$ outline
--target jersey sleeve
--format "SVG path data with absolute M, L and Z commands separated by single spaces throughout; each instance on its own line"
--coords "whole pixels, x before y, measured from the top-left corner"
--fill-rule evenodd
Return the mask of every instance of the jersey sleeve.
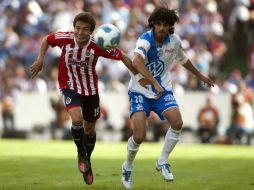
M 135 48 L 134 52 L 140 54 L 143 58 L 144 60 L 147 56 L 147 53 L 151 46 L 148 40 L 147 40 L 143 38 L 139 38 L 136 44 L 136 48 Z
M 182 47 L 182 43 L 179 37 L 175 37 L 177 38 L 177 46 L 176 61 L 177 59 L 180 63 L 181 64 L 183 65 L 184 64 L 188 61 L 188 59 Z
M 64 45 L 64 38 L 58 38 L 55 36 L 61 36 L 61 32 L 56 32 L 58 33 L 53 33 L 48 35 L 47 38 L 47 40 L 50 46 L 53 47 L 57 46 L 60 47 Z
M 98 53 L 99 53 L 99 56 L 103 56 L 101 57 L 117 60 L 121 60 L 122 58 L 122 53 L 119 49 L 115 48 L 108 50 L 104 50 L 100 49 Z

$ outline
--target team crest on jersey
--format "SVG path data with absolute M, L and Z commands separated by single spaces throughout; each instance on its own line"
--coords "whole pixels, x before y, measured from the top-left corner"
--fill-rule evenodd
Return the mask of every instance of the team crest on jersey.
M 72 82 L 71 81 L 67 81 L 67 84 L 70 88 L 72 86 Z
M 142 104 L 138 104 L 136 108 L 139 112 L 140 111 L 143 110 L 143 105 Z
M 71 100 L 70 96 L 69 98 L 68 96 L 65 101 L 66 106 L 67 105 L 70 104 Z
M 90 56 L 90 51 L 86 51 L 86 56 L 90 57 L 88 56 Z
M 154 60 L 156 61 L 149 62 L 147 65 L 148 70 L 149 70 L 154 77 L 160 76 L 163 72 L 164 70 L 164 62 L 160 60 Z

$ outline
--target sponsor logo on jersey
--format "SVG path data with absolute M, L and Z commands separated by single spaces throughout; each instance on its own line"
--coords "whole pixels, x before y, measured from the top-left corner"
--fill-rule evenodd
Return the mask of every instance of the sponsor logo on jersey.
M 142 104 L 138 104 L 136 108 L 139 112 L 140 111 L 143 110 L 143 105 Z
M 175 102 L 175 99 L 173 95 L 169 94 L 165 96 L 164 99 L 166 102 Z
M 173 95 L 169 94 L 164 97 L 164 101 L 167 102 L 163 105 L 167 106 L 171 104 L 176 104 L 176 101 Z
M 165 53 L 170 53 L 175 51 L 175 48 L 166 48 L 165 51 Z
M 68 60 L 68 64 L 71 65 L 75 65 L 79 67 L 83 67 L 88 65 L 89 63 L 90 62 L 78 60 L 70 58 Z
M 164 62 L 160 60 L 154 60 L 156 61 L 149 62 L 147 65 L 147 67 L 151 74 L 155 77 L 159 76 L 163 73 L 164 69 Z
M 66 106 L 67 105 L 71 103 L 71 98 L 69 97 L 67 97 L 65 101 Z

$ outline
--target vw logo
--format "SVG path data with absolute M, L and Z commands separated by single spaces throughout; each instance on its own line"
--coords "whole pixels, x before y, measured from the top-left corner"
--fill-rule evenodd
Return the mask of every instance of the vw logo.
M 164 62 L 160 60 L 156 60 L 152 62 L 149 62 L 147 65 L 147 67 L 148 69 L 154 77 L 156 77 L 160 75 L 161 75 L 164 70 Z

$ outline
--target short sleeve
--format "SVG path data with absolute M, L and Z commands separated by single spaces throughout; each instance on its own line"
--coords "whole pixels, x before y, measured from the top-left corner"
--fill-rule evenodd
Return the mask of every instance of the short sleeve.
M 149 50 L 151 46 L 149 42 L 150 41 L 148 41 L 145 39 L 143 39 L 139 38 L 136 44 L 136 47 L 134 51 L 136 53 L 138 53 L 145 59 L 147 55 L 147 53 Z
M 50 34 L 47 36 L 47 40 L 49 44 L 51 47 L 55 47 L 57 45 L 55 37 L 55 34 Z
M 180 63 L 181 64 L 183 65 L 184 64 L 188 61 L 188 59 L 182 47 L 182 43 L 179 37 L 177 37 L 177 52 L 176 61 L 177 59 Z
M 57 32 L 55 33 L 49 34 L 47 38 L 47 40 L 49 44 L 51 47 L 55 47 L 56 46 L 61 47 L 65 45 L 67 40 L 71 39 L 70 38 L 71 33 L 65 32 Z

